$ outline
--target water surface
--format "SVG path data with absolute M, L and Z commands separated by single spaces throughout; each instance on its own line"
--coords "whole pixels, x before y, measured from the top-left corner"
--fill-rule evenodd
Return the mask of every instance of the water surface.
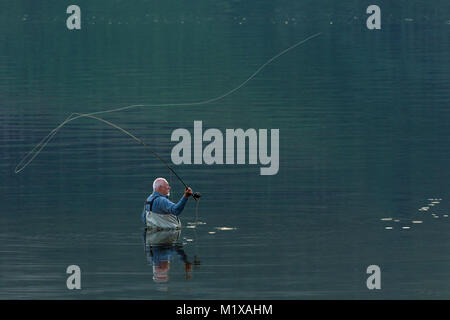
M 449 214 L 450 103 L 450 32 L 448 1 L 435 1 L 431 7 L 426 1 L 378 2 L 382 10 L 382 30 L 367 31 L 365 7 L 358 3 L 263 1 L 252 4 L 242 1 L 155 2 L 77 1 L 82 10 L 82 30 L 70 31 L 65 28 L 65 3 L 21 1 L 0 5 L 0 153 L 0 298 L 5 299 L 231 299 L 321 299 L 450 298 L 450 293 Z M 184 180 L 203 195 L 196 216 L 194 203 L 191 198 L 181 217 L 184 226 L 178 241 L 192 267 L 187 277 L 181 256 L 173 255 L 167 282 L 154 282 L 152 262 L 146 254 L 140 214 L 155 177 L 164 176 L 172 183 L 173 201 L 180 197 L 184 188 L 150 152 L 120 132 L 87 117 L 67 124 L 27 168 L 17 175 L 13 171 L 24 155 L 72 112 L 93 112 L 134 104 L 177 103 L 203 100 L 219 96 L 240 84 L 268 59 L 295 43 L 319 31 L 322 35 L 277 59 L 240 90 L 216 103 L 201 106 L 141 108 L 103 116 L 146 142 L 165 159 L 170 161 L 172 131 L 180 127 L 193 131 L 194 120 L 202 120 L 204 128 L 280 128 L 280 171 L 274 176 L 259 176 L 259 165 L 182 165 L 174 167 Z M 379 264 L 382 272 L 382 290 L 369 291 L 366 286 L 366 267 Z M 67 290 L 65 269 L 75 263 L 82 271 L 81 290 Z

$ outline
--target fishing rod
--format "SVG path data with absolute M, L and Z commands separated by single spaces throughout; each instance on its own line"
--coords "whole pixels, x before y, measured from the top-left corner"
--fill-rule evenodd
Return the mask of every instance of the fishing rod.
M 89 114 L 73 113 L 75 115 L 91 118 L 102 122 L 119 130 L 127 135 L 150 151 L 169 169 L 178 179 L 184 186 L 187 190 L 188 186 L 187 185 L 182 179 L 168 163 L 162 157 L 140 138 L 138 138 L 126 130 L 115 124 L 111 122 L 106 120 Z M 191 194 L 195 201 L 201 197 L 201 194 L 198 192 Z

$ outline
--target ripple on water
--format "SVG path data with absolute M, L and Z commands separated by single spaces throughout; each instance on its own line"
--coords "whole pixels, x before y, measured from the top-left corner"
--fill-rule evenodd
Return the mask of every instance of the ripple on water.
M 434 219 L 439 219 L 440 217 L 444 218 L 448 218 L 448 214 L 439 215 L 432 211 L 435 211 L 435 207 L 441 203 L 442 199 L 443 198 L 428 198 L 429 203 L 425 206 L 422 207 L 417 210 L 420 211 L 430 211 L 431 215 Z M 400 219 L 394 219 L 390 217 L 380 218 L 381 221 L 387 221 L 400 222 Z M 418 220 L 411 220 L 412 225 L 413 224 L 421 224 L 425 221 L 421 220 L 416 219 Z M 409 226 L 404 226 L 400 228 L 403 230 L 408 230 L 412 228 Z M 390 226 L 386 226 L 385 229 L 387 230 L 391 230 L 394 228 Z
M 199 222 L 187 222 L 188 225 L 204 225 L 207 223 L 205 222 L 197 221 Z

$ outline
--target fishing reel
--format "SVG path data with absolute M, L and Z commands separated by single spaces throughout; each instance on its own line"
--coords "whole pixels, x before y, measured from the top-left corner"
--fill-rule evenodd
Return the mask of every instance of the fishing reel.
M 199 199 L 201 196 L 201 194 L 197 192 L 192 195 L 192 196 L 194 199 L 195 200 Z

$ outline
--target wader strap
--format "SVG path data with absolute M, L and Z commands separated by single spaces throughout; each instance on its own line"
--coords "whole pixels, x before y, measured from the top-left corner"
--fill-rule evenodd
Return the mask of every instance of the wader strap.
M 150 210 L 148 211 L 152 211 L 152 207 L 154 200 L 158 198 L 159 197 L 161 196 L 157 196 L 150 201 L 146 201 L 145 204 L 146 205 L 150 205 Z

